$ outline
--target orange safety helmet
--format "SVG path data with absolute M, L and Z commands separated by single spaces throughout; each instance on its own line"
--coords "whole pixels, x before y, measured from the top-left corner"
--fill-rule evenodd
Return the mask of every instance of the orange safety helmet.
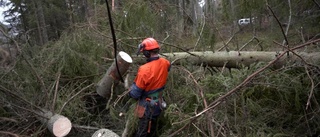
M 143 40 L 141 44 L 139 44 L 139 49 L 141 53 L 144 49 L 145 50 L 147 51 L 155 49 L 159 49 L 160 47 L 157 41 L 153 38 L 147 38 Z

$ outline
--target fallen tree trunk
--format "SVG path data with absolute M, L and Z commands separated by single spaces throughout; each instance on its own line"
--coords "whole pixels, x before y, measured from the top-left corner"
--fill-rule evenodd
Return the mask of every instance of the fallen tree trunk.
M 103 77 L 98 83 L 96 87 L 96 92 L 101 96 L 106 98 L 110 96 L 112 88 L 113 83 L 117 82 L 120 80 L 120 76 L 121 75 L 125 74 L 129 67 L 132 62 L 132 59 L 127 53 L 120 51 L 118 55 L 117 56 L 117 64 L 115 60 L 112 65 L 109 68 Z M 119 72 L 118 74 L 117 66 L 118 63 Z
M 72 128 L 72 124 L 70 120 L 64 116 L 63 116 L 59 114 L 55 114 L 49 111 L 43 110 L 41 111 L 44 111 L 40 114 L 44 117 L 39 120 L 43 123 L 46 123 L 47 125 L 48 130 L 55 136 L 58 137 L 64 137 L 64 136 L 68 135 Z
M 204 52 L 182 52 L 166 53 L 160 54 L 164 57 L 173 62 L 172 63 L 177 65 L 190 63 L 194 65 L 201 65 L 201 64 L 210 66 L 215 67 L 239 68 L 243 66 L 248 66 L 251 64 L 259 62 L 269 62 L 275 59 L 281 52 L 274 52 L 252 51 L 243 51 L 237 52 L 239 51 L 219 52 L 206 51 Z M 278 68 L 283 66 L 289 63 L 302 63 L 304 60 L 312 64 L 320 64 L 320 52 L 309 53 L 303 52 L 297 52 L 297 56 L 291 52 L 290 52 L 288 56 L 284 56 L 279 59 L 272 67 Z M 145 58 L 135 58 L 135 62 L 139 64 L 145 63 Z M 303 59 L 302 61 L 300 57 Z

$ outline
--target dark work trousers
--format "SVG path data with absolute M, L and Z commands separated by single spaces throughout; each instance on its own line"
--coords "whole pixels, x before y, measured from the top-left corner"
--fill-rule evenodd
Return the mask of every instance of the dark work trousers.
M 150 133 L 148 133 L 149 123 L 150 118 L 149 120 L 149 118 L 143 117 L 144 118 L 140 118 L 139 121 L 138 125 L 138 129 L 136 133 L 135 137 L 157 137 L 156 129 L 157 127 L 157 119 L 151 119 L 151 125 Z

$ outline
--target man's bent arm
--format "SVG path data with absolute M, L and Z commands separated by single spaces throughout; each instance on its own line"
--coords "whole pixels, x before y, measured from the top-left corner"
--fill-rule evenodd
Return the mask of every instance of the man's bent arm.
M 130 89 L 129 95 L 131 95 L 129 96 L 135 99 L 137 99 L 141 97 L 143 93 L 143 89 L 141 89 L 135 84 L 137 83 L 133 83 Z

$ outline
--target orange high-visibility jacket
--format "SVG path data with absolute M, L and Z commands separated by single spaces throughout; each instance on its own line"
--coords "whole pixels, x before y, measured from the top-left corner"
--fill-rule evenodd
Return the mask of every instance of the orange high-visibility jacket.
M 138 99 L 141 97 L 145 97 L 149 94 L 162 91 L 164 88 L 167 80 L 169 69 L 170 71 L 170 66 L 171 66 L 169 61 L 163 58 L 155 57 L 157 58 L 149 58 L 149 62 L 141 66 L 140 67 L 138 71 L 137 75 L 130 89 L 130 91 L 129 95 L 133 98 Z

